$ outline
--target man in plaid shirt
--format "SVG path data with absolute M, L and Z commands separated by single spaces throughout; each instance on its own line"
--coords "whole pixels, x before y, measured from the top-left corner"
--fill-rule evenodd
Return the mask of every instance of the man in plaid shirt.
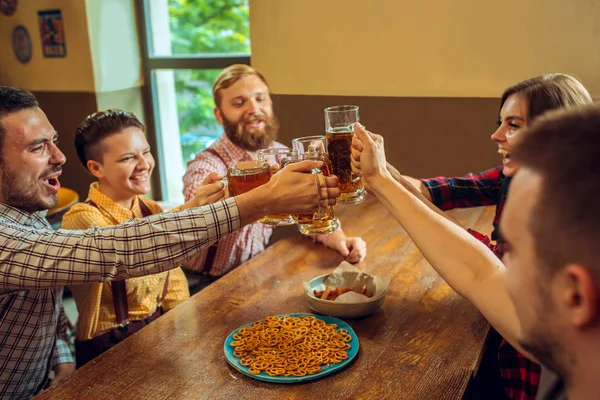
M 278 122 L 272 108 L 272 102 L 266 80 L 260 73 L 248 65 L 234 64 L 221 72 L 213 84 L 214 111 L 217 121 L 223 126 L 224 134 L 208 148 L 200 152 L 188 164 L 184 180 L 184 192 L 186 200 L 191 199 L 207 176 L 216 173 L 222 176 L 227 175 L 228 168 L 241 161 L 250 161 L 256 158 L 256 154 L 259 149 L 272 148 L 287 148 L 276 140 L 279 128 Z M 186 265 L 189 274 L 200 280 L 200 284 L 192 288 L 192 292 L 196 291 L 260 253 L 267 247 L 275 227 L 260 223 L 248 225 L 219 241 L 218 245 L 205 252 Z M 366 256 L 366 244 L 360 237 L 347 237 L 341 228 L 328 235 L 317 235 L 314 240 L 339 252 L 348 261 L 354 263 L 361 261 Z
M 20 399 L 33 396 L 45 387 L 50 370 L 54 370 L 58 381 L 73 372 L 73 359 L 68 348 L 61 294 L 63 286 L 89 283 L 154 274 L 174 268 L 232 231 L 271 212 L 317 212 L 320 203 L 334 204 L 339 193 L 336 177 L 325 177 L 326 186 L 315 190 L 315 179 L 309 172 L 321 166 L 319 162 L 304 162 L 285 168 L 268 184 L 252 192 L 211 205 L 179 212 L 160 214 L 106 228 L 93 228 L 83 231 L 53 231 L 44 217 L 48 209 L 56 205 L 59 179 L 66 158 L 57 146 L 57 135 L 32 94 L 22 89 L 0 86 L 0 375 L 0 397 Z M 283 189 L 272 191 L 274 184 Z

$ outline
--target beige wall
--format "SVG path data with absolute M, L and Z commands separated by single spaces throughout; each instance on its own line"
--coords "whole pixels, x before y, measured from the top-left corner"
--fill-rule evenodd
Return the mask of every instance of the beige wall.
M 95 89 L 84 0 L 35 0 L 33 1 L 19 1 L 15 15 L 8 17 L 0 14 L 0 48 L 2 52 L 0 59 L 0 82 L 10 85 L 21 86 L 37 92 L 93 92 Z M 37 11 L 57 8 L 62 9 L 67 54 L 66 58 L 44 58 L 42 52 L 40 34 Z M 11 39 L 13 27 L 20 24 L 24 25 L 28 30 L 32 43 L 32 57 L 28 64 L 23 64 L 13 55 Z
M 134 4 L 134 0 L 85 0 L 90 34 L 90 42 L 93 64 L 93 69 L 95 80 L 95 89 L 98 93 L 118 91 L 141 86 L 143 82 L 138 34 L 137 29 Z
M 8 17 L 0 14 L 0 48 L 4 50 L 0 62 L 0 82 L 5 84 L 23 86 L 33 91 L 58 92 L 112 92 L 141 86 L 143 82 L 142 75 L 138 35 L 134 11 L 134 0 L 37 0 L 33 1 L 19 1 L 15 15 Z M 62 9 L 66 38 L 67 56 L 63 58 L 43 58 L 37 16 L 37 11 L 56 8 Z M 29 32 L 32 42 L 32 57 L 29 63 L 23 64 L 18 61 L 12 51 L 11 36 L 12 29 L 19 24 L 25 25 Z
M 34 92 L 52 124 L 61 133 L 61 148 L 68 158 L 61 179 L 63 186 L 75 189 L 83 200 L 86 196 L 91 177 L 80 164 L 75 152 L 73 142 L 76 128 L 86 116 L 100 109 L 119 108 L 135 112 L 140 118 L 144 119 L 141 90 L 142 78 L 139 44 L 134 11 L 135 0 L 20 0 L 15 15 L 7 17 L 0 14 L 0 84 L 23 86 Z M 37 23 L 37 11 L 56 8 L 62 9 L 66 38 L 67 56 L 63 58 L 44 58 L 42 54 L 39 29 Z M 11 44 L 11 30 L 18 24 L 26 25 L 32 40 L 33 50 L 31 61 L 27 64 L 20 63 L 13 54 Z
M 455 0 L 251 0 L 252 64 L 268 77 L 273 93 L 284 94 L 355 95 L 362 96 L 491 97 L 499 97 L 504 88 L 520 80 L 546 72 L 562 72 L 576 74 L 596 98 L 600 96 L 600 0 L 513 0 L 491 1 Z

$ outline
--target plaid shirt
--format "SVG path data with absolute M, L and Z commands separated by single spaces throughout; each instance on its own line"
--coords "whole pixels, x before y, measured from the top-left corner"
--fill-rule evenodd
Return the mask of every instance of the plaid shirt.
M 505 203 L 511 178 L 503 175 L 503 167 L 498 167 L 476 174 L 468 174 L 463 177 L 438 177 L 421 181 L 427 188 L 434 204 L 444 211 L 454 208 L 472 207 L 492 205 L 496 205 L 496 210 L 491 238 L 479 232 L 469 229 L 468 230 L 473 236 L 488 246 L 498 258 L 502 258 L 504 251 L 504 242 L 498 230 L 500 217 Z M 535 399 L 540 379 L 541 370 L 539 365 L 531 361 L 522 355 L 503 339 L 498 352 L 498 363 L 506 394 L 510 399 L 519 400 L 526 400 Z
M 43 389 L 50 369 L 58 363 L 74 362 L 67 346 L 61 295 L 62 287 L 79 283 L 84 284 L 118 278 L 122 279 L 161 272 L 173 267 L 240 226 L 239 212 L 234 198 L 224 202 L 176 213 L 165 213 L 107 228 L 93 228 L 83 231 L 52 230 L 45 218 L 46 211 L 30 214 L 0 203 L 0 397 L 20 399 L 31 397 Z
M 205 272 L 205 263 L 208 252 L 204 252 L 189 262 L 185 264 L 186 267 L 197 272 L 204 272 L 216 277 L 222 276 L 261 252 L 265 249 L 272 235 L 274 228 L 266 224 L 254 223 L 246 226 L 220 240 L 210 270 Z M 211 172 L 215 172 L 223 176 L 227 176 L 228 168 L 240 161 L 250 161 L 254 159 L 247 152 L 233 143 L 224 134 L 208 148 L 199 152 L 193 160 L 189 162 L 183 179 L 184 183 L 184 193 L 186 201 L 193 198 L 201 183 Z M 274 141 L 268 148 L 284 148 L 287 146 Z

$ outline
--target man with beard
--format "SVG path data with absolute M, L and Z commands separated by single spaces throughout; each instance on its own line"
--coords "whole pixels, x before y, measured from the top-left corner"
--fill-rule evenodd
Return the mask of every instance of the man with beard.
M 45 387 L 51 370 L 55 372 L 55 382 L 74 372 L 73 360 L 67 343 L 66 322 L 62 308 L 62 287 L 143 276 L 170 270 L 204 250 L 228 233 L 271 212 L 296 213 L 315 212 L 326 203 L 332 205 L 339 194 L 336 177 L 325 177 L 326 186 L 315 190 L 315 179 L 309 172 L 322 166 L 321 162 L 307 161 L 286 167 L 269 182 L 254 191 L 203 207 L 194 207 L 184 211 L 151 215 L 142 220 L 133 220 L 114 226 L 72 231 L 53 231 L 44 217 L 48 209 L 57 205 L 60 174 L 66 158 L 57 146 L 58 135 L 39 106 L 35 97 L 24 89 L 0 86 L 0 398 L 31 398 Z
M 258 150 L 268 148 L 286 148 L 283 144 L 276 142 L 279 126 L 277 119 L 272 110 L 272 102 L 266 80 L 260 73 L 248 65 L 236 64 L 223 70 L 213 84 L 214 112 L 216 119 L 223 127 L 224 133 L 213 145 L 196 155 L 195 159 L 189 163 L 184 178 L 184 193 L 186 200 L 191 199 L 204 179 L 212 172 L 226 177 L 228 168 L 240 161 L 250 161 L 255 159 Z M 195 276 L 190 278 L 191 292 L 196 292 L 265 249 L 271 237 L 274 227 L 256 222 L 221 240 L 217 246 L 213 246 L 195 260 L 186 264 Z M 316 236 L 316 241 L 338 251 L 350 262 L 356 263 L 362 260 L 366 254 L 366 244 L 361 238 L 348 236 L 340 229 L 329 235 Z
M 371 133 L 356 125 L 352 154 L 353 172 L 362 175 L 365 187 L 384 204 L 408 233 L 431 264 L 455 291 L 470 301 L 508 342 L 530 359 L 543 365 L 537 399 L 599 399 L 598 382 L 600 375 L 600 221 L 598 202 L 600 191 L 600 109 L 597 104 L 552 111 L 538 118 L 525 132 L 510 155 L 520 166 L 512 181 L 500 227 L 505 242 L 504 265 L 480 242 L 463 229 L 430 208 L 394 178 L 387 168 L 382 137 Z

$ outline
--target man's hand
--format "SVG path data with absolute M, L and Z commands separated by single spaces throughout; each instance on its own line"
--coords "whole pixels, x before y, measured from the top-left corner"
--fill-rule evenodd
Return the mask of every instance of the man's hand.
M 317 237 L 317 241 L 322 243 L 328 247 L 337 251 L 345 258 L 345 260 L 351 263 L 357 263 L 363 260 L 367 253 L 367 248 L 366 243 L 361 237 L 347 237 L 345 233 L 341 230 L 337 230 L 327 235 L 321 235 Z
M 225 199 L 226 195 L 225 186 L 222 182 L 218 182 L 224 178 L 215 172 L 211 172 L 202 182 L 195 195 L 193 198 L 181 206 L 180 209 L 183 210 L 194 207 L 199 207 L 205 205 L 214 203 Z
M 323 163 L 320 161 L 307 161 L 290 164 L 272 176 L 269 182 L 265 185 L 265 189 L 269 189 L 273 198 L 279 200 L 272 202 L 276 212 L 280 212 L 293 214 L 310 213 L 318 211 L 319 207 L 323 209 L 329 206 L 335 205 L 336 199 L 341 194 L 338 185 L 338 178 L 335 176 L 326 177 L 319 179 L 319 176 L 312 173 L 313 169 L 320 169 Z
M 354 128 L 354 134 L 352 142 L 351 161 L 352 171 L 363 178 L 363 182 L 368 191 L 373 189 L 373 181 L 380 177 L 387 177 L 391 178 L 390 172 L 388 171 L 384 148 L 384 141 L 382 136 L 374 134 L 368 131 L 359 123 L 355 123 Z
M 272 176 L 268 183 L 236 197 L 243 224 L 249 223 L 267 214 L 274 213 L 299 214 L 314 213 L 324 209 L 329 205 L 334 205 L 340 194 L 337 176 L 325 177 L 311 174 L 312 169 L 320 169 L 323 164 L 321 161 L 314 161 L 306 160 L 301 162 L 290 164 Z
M 53 370 L 55 374 L 55 378 L 51 381 L 50 386 L 52 386 L 61 380 L 69 376 L 73 373 L 75 372 L 75 364 L 73 363 L 64 363 L 56 365 Z

